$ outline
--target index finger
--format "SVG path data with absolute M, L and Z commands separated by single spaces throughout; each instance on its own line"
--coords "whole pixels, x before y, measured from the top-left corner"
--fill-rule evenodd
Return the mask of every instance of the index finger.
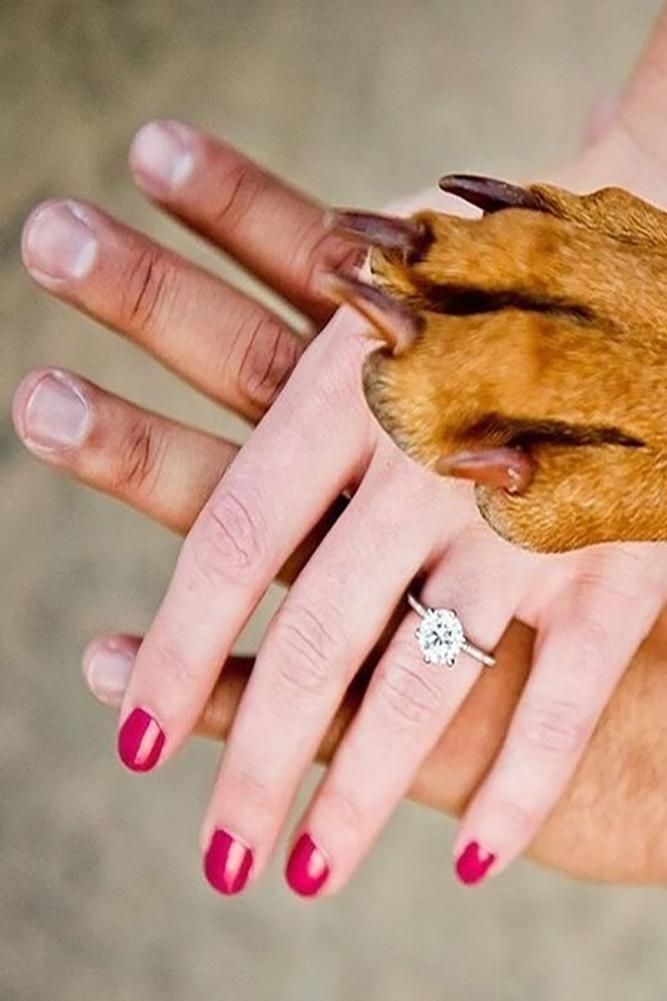
M 328 344 L 335 343 L 338 353 L 359 354 L 365 349 L 358 339 L 340 344 L 322 339 L 311 346 L 310 364 L 298 368 L 266 421 L 262 422 L 227 471 L 196 520 L 181 551 L 173 578 L 139 653 L 136 668 L 124 702 L 119 739 L 120 758 L 133 770 L 146 771 L 173 753 L 191 731 L 236 638 L 276 572 L 342 491 L 353 482 L 365 461 L 370 442 L 354 398 L 344 409 L 335 379 L 327 388 L 325 399 L 313 391 L 312 372 L 325 365 Z
M 352 267 L 360 258 L 360 251 L 324 227 L 324 207 L 277 178 L 232 147 L 191 126 L 176 121 L 157 121 L 146 124 L 135 136 L 130 153 L 130 167 L 137 184 L 164 208 L 235 259 L 245 268 L 318 323 L 327 322 L 334 310 L 319 288 L 319 278 L 324 272 Z

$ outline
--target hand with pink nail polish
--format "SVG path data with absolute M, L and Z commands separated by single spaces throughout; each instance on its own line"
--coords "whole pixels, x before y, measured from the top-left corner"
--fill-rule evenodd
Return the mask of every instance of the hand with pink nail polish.
M 667 885 L 667 842 L 648 834 L 662 830 L 667 822 L 667 804 L 659 778 L 667 748 L 662 722 L 667 711 L 667 688 L 663 685 L 665 649 L 667 645 L 667 609 L 633 659 L 590 742 L 570 784 L 529 848 L 529 855 L 535 861 L 579 879 L 634 884 Z M 497 648 L 497 670 L 485 673 L 419 770 L 408 795 L 417 803 L 459 817 L 491 766 L 506 736 L 507 726 L 528 679 L 535 634 L 515 620 Z M 90 644 L 84 656 L 84 675 L 89 689 L 102 704 L 118 709 L 128 686 L 140 641 L 138 637 L 119 635 L 102 637 Z M 226 739 L 253 666 L 252 656 L 234 658 L 227 664 L 197 724 L 197 734 L 219 741 Z M 318 853 L 306 831 L 302 841 L 296 838 L 285 880 L 301 896 L 315 896 L 328 875 L 328 860 Z M 240 891 L 250 875 L 253 860 L 236 849 L 230 870 L 225 861 L 229 834 L 204 868 L 223 892 Z M 357 710 L 364 686 L 349 689 L 316 754 L 324 765 L 331 760 Z M 458 861 L 457 875 L 467 886 L 481 881 L 494 860 L 476 843 Z M 177 440 L 165 454 L 165 487 L 179 463 Z M 202 468 L 193 478 L 193 488 L 205 477 L 206 459 L 202 456 Z
M 191 733 L 240 631 L 275 574 L 344 493 L 351 498 L 341 516 L 318 542 L 270 626 L 234 722 L 204 825 L 202 842 L 206 877 L 221 893 L 237 893 L 266 867 L 298 786 L 351 681 L 374 651 L 396 607 L 402 614 L 375 660 L 371 684 L 302 822 L 285 871 L 291 887 L 306 897 L 334 892 L 346 883 L 486 668 L 461 648 L 453 671 L 424 657 L 415 636 L 420 616 L 403 605 L 405 592 L 420 578 L 419 601 L 426 607 L 456 609 L 470 645 L 492 652 L 513 618 L 522 619 L 538 631 L 535 664 L 496 761 L 468 805 L 455 846 L 455 871 L 469 885 L 499 871 L 530 844 L 572 776 L 614 687 L 667 598 L 667 557 L 660 546 L 609 546 L 553 558 L 519 551 L 492 534 L 479 519 L 468 485 L 438 478 L 413 464 L 389 442 L 371 417 L 361 390 L 361 366 L 369 350 L 365 325 L 344 308 L 333 317 L 323 274 L 353 268 L 356 250 L 324 227 L 322 210 L 239 155 L 189 126 L 170 122 L 145 126 L 133 143 L 130 162 L 137 181 L 155 201 L 248 267 L 323 330 L 307 348 L 284 323 L 224 284 L 113 222 L 91 206 L 53 205 L 39 210 L 27 224 L 24 247 L 27 266 L 42 285 L 134 337 L 207 392 L 221 393 L 210 364 L 211 331 L 220 330 L 220 316 L 231 317 L 246 338 L 223 334 L 238 364 L 225 367 L 231 401 L 253 418 L 272 409 L 195 513 L 171 585 L 139 651 L 123 701 L 118 746 L 122 761 L 135 771 L 147 772 L 174 754 Z M 570 187 L 595 187 L 614 181 L 667 202 L 667 189 L 646 190 L 656 173 L 618 124 L 556 179 Z M 30 376 L 15 408 L 18 429 L 36 453 L 46 448 L 28 426 L 52 428 L 40 411 L 38 385 Z M 146 263 L 119 308 L 108 291 L 120 272 L 120 249 Z M 642 116 L 635 89 L 620 103 L 627 116 Z M 433 194 L 428 202 L 441 210 L 454 208 L 451 199 Z M 145 448 L 149 469 L 159 465 L 151 440 Z M 71 379 L 84 403 L 94 392 Z

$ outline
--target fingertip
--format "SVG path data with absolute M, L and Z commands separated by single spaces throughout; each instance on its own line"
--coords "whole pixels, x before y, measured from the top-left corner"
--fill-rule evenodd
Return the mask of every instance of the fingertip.
M 454 866 L 456 875 L 460 882 L 466 886 L 478 885 L 485 880 L 492 870 L 495 872 L 495 864 L 498 856 L 486 846 L 481 845 L 479 841 L 463 839 L 463 846 L 455 851 L 455 861 Z
M 323 894 L 331 873 L 331 864 L 327 854 L 313 838 L 310 833 L 306 831 L 301 834 L 292 847 L 285 866 L 284 875 L 287 884 L 294 893 L 303 898 L 311 898 Z
M 197 131 L 184 123 L 169 119 L 150 121 L 142 125 L 135 134 L 130 145 L 128 159 L 129 167 L 135 181 L 142 190 L 156 199 L 164 199 L 186 183 L 192 173 L 194 167 L 197 142 Z
M 30 451 L 44 458 L 54 457 L 80 446 L 88 434 L 91 421 L 91 408 L 85 384 L 70 372 L 61 369 L 44 367 L 30 371 L 17 386 L 12 399 L 11 416 L 18 437 Z
M 32 207 L 24 221 L 21 233 L 21 239 L 20 243 L 21 257 L 24 265 L 28 271 L 32 271 L 32 266 L 30 244 L 30 239 L 31 235 L 35 230 L 41 218 L 47 213 L 57 208 L 63 204 L 63 198 L 52 197 L 39 202 Z
M 13 393 L 10 410 L 12 423 L 18 438 L 23 441 L 25 437 L 25 429 L 24 416 L 26 405 L 36 381 L 44 374 L 46 370 L 41 369 L 39 370 L 33 370 L 25 375 L 16 386 Z
M 117 734 L 117 751 L 119 759 L 126 768 L 135 773 L 146 773 L 151 771 L 159 764 L 166 741 L 166 733 L 153 713 L 145 708 L 138 706 L 131 710 L 122 723 Z
M 120 707 L 130 679 L 136 656 L 141 641 L 139 637 L 121 634 L 97 637 L 86 646 L 82 656 L 82 671 L 85 682 L 91 693 L 100 701 L 113 707 Z
M 33 208 L 24 222 L 21 238 L 21 254 L 24 265 L 36 282 L 52 291 L 58 291 L 88 276 L 95 264 L 98 252 L 98 242 L 95 231 L 95 219 L 90 206 L 76 200 L 65 198 L 52 198 L 39 203 Z

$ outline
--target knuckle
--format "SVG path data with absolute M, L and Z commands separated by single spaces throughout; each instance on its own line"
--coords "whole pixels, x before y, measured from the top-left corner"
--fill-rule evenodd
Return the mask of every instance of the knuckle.
M 600 547 L 589 554 L 573 569 L 573 586 L 578 599 L 584 599 L 593 606 L 602 605 L 607 612 L 612 601 L 622 604 L 635 603 L 639 588 L 662 593 L 667 579 L 667 563 L 655 546 L 619 543 L 614 545 Z
M 330 328 L 309 344 L 304 353 L 303 360 L 296 368 L 293 384 L 301 391 L 303 419 L 315 421 L 317 426 L 325 424 L 331 428 L 331 432 L 341 434 L 343 427 L 348 427 L 352 436 L 357 435 L 360 427 L 372 429 L 373 425 L 367 419 L 368 411 L 359 376 L 362 355 L 356 340 L 342 332 Z
M 296 364 L 299 354 L 299 344 L 296 338 L 281 322 L 278 318 L 264 315 L 260 318 L 244 340 L 245 348 L 238 370 L 238 384 L 241 394 L 262 412 L 269 407 L 281 389 Z
M 321 611 L 315 612 L 306 606 L 289 604 L 279 615 L 273 628 L 271 637 L 277 664 L 276 674 L 278 684 L 292 695 L 296 693 L 313 697 L 321 696 L 330 686 L 332 675 L 332 665 L 337 661 L 344 646 L 344 639 L 335 620 L 335 613 L 324 616 Z
M 389 715 L 391 722 L 410 727 L 422 727 L 437 715 L 443 704 L 443 693 L 441 688 L 428 672 L 415 666 L 409 650 L 395 652 L 381 670 L 378 689 L 381 704 Z
M 489 804 L 489 813 L 498 818 L 503 830 L 507 832 L 508 837 L 523 840 L 532 833 L 536 822 L 536 815 L 534 810 L 529 804 L 521 802 L 517 799 L 504 798 Z
M 155 662 L 159 664 L 161 677 L 167 682 L 170 689 L 176 692 L 180 691 L 182 686 L 190 687 L 200 681 L 200 673 L 196 663 L 189 659 L 183 646 L 172 637 L 171 641 L 162 639 L 154 652 Z M 162 690 L 166 690 L 166 684 Z
M 229 233 L 237 229 L 244 220 L 258 199 L 264 194 L 268 187 L 268 177 L 251 163 L 245 160 L 240 160 L 227 174 L 224 180 L 224 193 L 222 202 L 214 210 L 215 222 Z
M 610 610 L 598 596 L 595 601 L 588 601 L 576 591 L 567 595 L 565 602 L 554 604 L 554 621 L 549 631 L 544 633 L 544 643 L 551 636 L 562 648 L 561 657 L 568 672 L 568 683 L 573 694 L 583 703 L 584 699 L 606 685 L 618 661 L 618 632 L 614 629 L 613 616 L 610 621 Z M 560 624 L 565 621 L 572 623 L 568 631 L 564 632 Z M 576 674 L 569 675 L 576 668 Z
M 592 603 L 602 594 L 625 601 L 631 601 L 636 597 L 638 564 L 637 557 L 616 552 L 612 554 L 598 554 L 594 562 L 582 565 L 577 574 L 576 589 L 580 599 L 583 598 Z
M 521 727 L 521 737 L 532 749 L 560 754 L 571 754 L 583 745 L 590 728 L 578 702 L 562 699 L 527 706 L 523 715 Z
M 269 815 L 275 810 L 277 788 L 276 783 L 272 783 L 255 772 L 245 768 L 234 767 L 225 774 L 222 785 L 226 802 L 242 804 L 244 809 L 247 809 L 256 814 Z
M 582 694 L 598 684 L 609 672 L 611 667 L 617 659 L 612 635 L 608 622 L 604 621 L 604 612 L 601 616 L 590 613 L 586 618 L 585 628 L 581 630 L 579 641 L 578 660 L 585 675 L 581 679 Z
M 308 296 L 317 297 L 321 294 L 321 278 L 325 272 L 352 273 L 363 258 L 363 252 L 335 234 L 323 229 L 322 221 L 319 216 L 309 227 L 297 244 L 298 250 L 294 265 L 296 273 L 303 275 L 303 286 Z
M 167 431 L 142 415 L 132 420 L 125 434 L 118 456 L 115 487 L 124 493 L 147 495 L 154 491 L 159 478 L 167 444 Z
M 362 835 L 368 827 L 365 808 L 355 797 L 337 787 L 329 788 L 325 785 L 319 796 L 318 808 L 322 813 L 331 817 L 338 828 L 343 827 L 355 835 Z
M 155 246 L 149 245 L 133 260 L 123 285 L 122 315 L 135 327 L 146 327 L 155 326 L 156 320 L 166 308 L 166 297 L 170 270 L 165 253 Z
M 211 499 L 204 512 L 198 525 L 198 530 L 191 535 L 189 541 L 194 561 L 199 571 L 206 580 L 215 586 L 232 580 L 238 584 L 255 578 L 266 562 L 268 549 L 266 527 L 261 517 L 259 500 L 247 486 L 243 489 L 238 485 L 225 487 Z
M 576 675 L 570 682 L 573 695 L 579 699 L 579 704 L 583 704 L 585 699 L 593 697 L 602 688 L 606 688 L 619 660 L 618 647 L 618 635 L 610 621 L 609 609 L 605 607 L 604 602 L 597 601 L 593 603 L 582 603 L 577 607 L 580 619 L 567 635 L 567 659 L 570 664 L 579 666 Z

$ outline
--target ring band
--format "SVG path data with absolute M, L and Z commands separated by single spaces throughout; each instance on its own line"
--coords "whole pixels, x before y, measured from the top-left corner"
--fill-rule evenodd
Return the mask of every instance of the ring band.
M 453 668 L 460 653 L 463 652 L 484 666 L 491 667 L 495 664 L 495 658 L 470 642 L 465 634 L 461 620 L 453 609 L 424 607 L 409 591 L 407 597 L 408 604 L 422 619 L 414 632 L 421 651 L 423 661 L 428 664 L 446 665 Z

